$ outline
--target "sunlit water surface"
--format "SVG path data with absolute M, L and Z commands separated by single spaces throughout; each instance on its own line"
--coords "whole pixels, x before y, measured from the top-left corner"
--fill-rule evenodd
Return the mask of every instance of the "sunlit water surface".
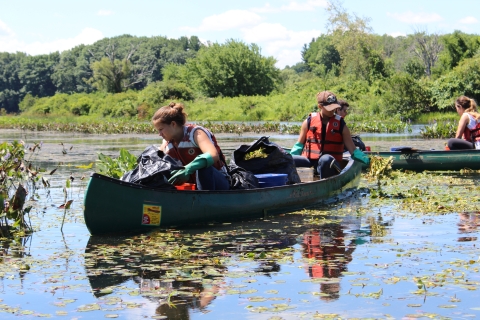
M 83 221 L 82 205 L 84 192 L 91 170 L 76 167 L 96 161 L 98 152 L 115 156 L 122 147 L 138 155 L 146 146 L 159 142 L 158 137 L 141 135 L 113 136 L 0 131 L 1 141 L 21 139 L 28 144 L 43 141 L 42 150 L 32 158 L 44 168 L 52 186 L 48 189 L 41 187 L 37 190 L 35 207 L 30 216 L 36 231 L 31 237 L 3 244 L 3 257 L 0 264 L 0 318 L 61 317 L 71 319 L 97 319 L 106 318 L 139 319 L 253 319 L 380 318 L 410 319 L 423 317 L 434 318 L 469 319 L 480 316 L 480 299 L 478 291 L 480 285 L 479 212 L 449 213 L 437 216 L 420 216 L 413 212 L 399 215 L 395 200 L 385 200 L 381 207 L 372 207 L 366 188 L 341 201 L 307 212 L 294 213 L 261 220 L 187 228 L 176 230 L 158 230 L 139 236 L 91 237 Z M 423 148 L 442 148 L 444 141 L 425 141 L 409 135 L 365 135 L 362 140 L 374 150 L 388 150 L 391 145 L 412 145 Z M 259 135 L 231 136 L 217 135 L 221 145 L 229 154 L 237 145 L 255 140 Z M 71 210 L 58 208 L 65 200 L 64 188 L 69 177 L 74 177 L 71 189 L 67 188 L 67 198 L 73 200 Z M 271 140 L 286 146 L 294 145 L 296 136 L 271 135 Z M 467 195 L 474 201 L 478 201 L 478 195 Z M 477 186 L 480 181 L 479 176 L 474 176 Z M 324 211 L 322 216 L 310 215 Z M 64 213 L 65 222 L 61 231 Z

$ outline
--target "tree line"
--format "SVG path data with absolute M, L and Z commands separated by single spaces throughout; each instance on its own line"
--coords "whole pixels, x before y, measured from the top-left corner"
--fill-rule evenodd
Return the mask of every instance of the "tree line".
M 32 56 L 21 52 L 13 53 L 0 52 L 0 107 L 8 112 L 17 112 L 20 101 L 28 94 L 34 97 L 45 97 L 63 93 L 69 94 L 78 93 L 88 93 L 96 91 L 104 91 L 114 93 L 125 91 L 129 89 L 140 90 L 150 83 L 163 80 L 162 70 L 168 63 L 184 64 L 189 58 L 193 58 L 203 45 L 196 36 L 171 39 L 162 36 L 152 37 L 136 37 L 128 35 L 123 35 L 116 37 L 102 39 L 91 45 L 80 45 L 70 50 L 41 55 Z
M 0 108 L 10 113 L 51 114 L 62 112 L 75 115 L 98 114 L 105 116 L 131 116 L 148 112 L 170 98 L 206 104 L 205 99 L 223 99 L 239 97 L 241 101 L 252 101 L 247 105 L 240 106 L 245 114 L 252 113 L 257 120 L 274 111 L 283 120 L 298 120 L 315 107 L 312 103 L 315 91 L 329 89 L 353 104 L 358 115 L 388 117 L 395 114 L 410 118 L 426 112 L 448 110 L 456 96 L 462 94 L 480 100 L 480 36 L 459 31 L 442 35 L 419 30 L 409 35 L 396 37 L 374 34 L 369 26 L 369 20 L 350 13 L 336 2 L 332 2 L 327 9 L 329 13 L 327 32 L 305 44 L 301 52 L 302 61 L 281 70 L 275 67 L 276 59 L 262 55 L 258 45 L 231 39 L 222 44 L 214 43 L 202 44 L 196 36 L 171 39 L 164 37 L 135 37 L 127 35 L 103 39 L 91 45 L 81 45 L 61 53 L 32 56 L 22 53 L 0 53 Z

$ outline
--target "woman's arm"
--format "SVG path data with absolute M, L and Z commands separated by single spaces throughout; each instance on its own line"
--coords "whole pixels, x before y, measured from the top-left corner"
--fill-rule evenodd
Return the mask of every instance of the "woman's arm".
M 306 140 L 306 135 L 308 131 L 307 123 L 307 119 L 306 121 L 305 119 L 301 126 L 299 136 L 297 141 L 302 144 L 305 144 Z
M 346 148 L 352 155 L 356 148 L 356 147 L 351 137 L 351 133 L 347 125 L 345 125 L 342 132 L 343 141 Z
M 194 140 L 203 153 L 208 153 L 210 154 L 212 158 L 214 163 L 215 163 L 219 160 L 219 156 L 217 150 L 214 145 L 213 143 L 204 131 L 200 129 L 196 129 L 194 133 Z
M 460 139 L 463 137 L 463 134 L 467 125 L 468 125 L 469 119 L 468 115 L 469 114 L 465 113 L 461 116 L 461 118 L 459 122 L 455 138 Z
M 159 148 L 162 152 L 165 152 L 165 148 L 167 144 L 167 142 L 164 138 L 162 142 L 162 143 Z

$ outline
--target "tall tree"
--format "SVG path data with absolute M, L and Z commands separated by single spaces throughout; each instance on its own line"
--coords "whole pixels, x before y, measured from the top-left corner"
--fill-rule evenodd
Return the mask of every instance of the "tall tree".
M 469 35 L 462 32 L 456 29 L 452 34 L 442 35 L 441 40 L 444 45 L 445 50 L 442 51 L 440 55 L 440 60 L 443 66 L 448 70 L 450 70 L 457 66 L 461 61 L 468 58 L 472 58 L 476 53 L 480 47 L 480 36 L 476 35 Z
M 194 75 L 196 82 L 201 90 L 209 96 L 214 97 L 221 95 L 231 97 L 242 95 L 265 95 L 269 93 L 274 89 L 279 78 L 279 71 L 275 66 L 276 60 L 272 57 L 264 57 L 261 55 L 260 48 L 255 44 L 248 45 L 242 42 L 231 39 L 224 44 L 213 44 L 209 47 L 202 48 L 199 52 L 196 58 L 188 60 L 186 67 L 188 73 Z
M 439 58 L 439 55 L 443 47 L 439 40 L 439 34 L 429 34 L 425 31 L 416 31 L 413 36 L 414 38 L 414 43 L 412 47 L 412 51 L 420 60 L 424 65 L 425 69 L 425 73 L 429 78 L 432 74 L 432 70 Z
M 315 65 L 321 65 L 325 66 L 325 69 L 328 73 L 335 65 L 340 67 L 341 63 L 341 59 L 340 54 L 333 44 L 334 43 L 333 39 L 331 35 L 322 35 L 316 39 L 312 40 L 308 47 L 304 46 L 302 53 L 303 59 L 308 66 L 313 69 Z
M 106 54 L 107 56 L 98 61 L 93 62 L 91 66 L 93 73 L 93 77 L 88 81 L 95 87 L 100 90 L 113 93 L 118 93 L 124 91 L 138 83 L 143 81 L 146 75 L 152 73 L 152 66 L 147 65 L 140 69 L 135 70 L 132 68 L 131 57 L 137 49 L 137 47 L 132 45 L 130 50 L 126 56 L 122 59 L 118 59 L 116 52 L 116 44 L 113 43 L 106 47 Z
M 382 55 L 375 50 L 375 40 L 373 35 L 371 34 L 372 30 L 369 24 L 370 18 L 360 18 L 355 14 L 351 15 L 342 6 L 340 2 L 335 0 L 329 2 L 327 9 L 329 16 L 327 26 L 328 33 L 333 39 L 333 43 L 340 56 L 342 63 L 342 71 L 345 73 L 351 73 L 359 77 L 369 80 L 373 78 L 385 76 L 386 72 Z

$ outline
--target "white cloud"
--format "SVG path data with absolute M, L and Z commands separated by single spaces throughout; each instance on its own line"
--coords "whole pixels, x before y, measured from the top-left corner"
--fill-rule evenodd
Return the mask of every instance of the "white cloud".
M 0 19 L 0 37 L 9 37 L 14 36 L 14 32 L 2 21 Z
M 269 4 L 271 3 L 266 3 L 263 7 L 259 7 L 251 8 L 251 11 L 261 13 L 278 12 L 280 11 L 280 9 L 275 7 L 273 7 Z
M 85 28 L 80 34 L 72 38 L 60 39 L 44 42 L 37 41 L 32 43 L 26 43 L 17 39 L 15 35 L 12 35 L 8 37 L 0 37 L 0 46 L 3 50 L 1 51 L 12 52 L 25 52 L 32 55 L 45 54 L 57 51 L 62 51 L 70 49 L 81 44 L 91 44 L 105 37 L 103 36 L 101 31 L 91 28 Z
M 262 23 L 254 27 L 241 29 L 243 35 L 243 39 L 248 43 L 256 43 L 260 45 L 264 56 L 274 56 L 277 60 L 277 67 L 283 68 L 287 65 L 293 65 L 301 61 L 301 50 L 304 44 L 309 43 L 312 39 L 321 35 L 321 31 L 319 30 L 295 31 L 289 30 L 280 24 Z
M 394 32 L 387 34 L 389 35 L 396 38 L 396 37 L 403 36 L 403 37 L 406 36 L 406 33 L 402 32 Z
M 278 23 L 274 24 L 268 23 L 262 23 L 258 25 L 248 29 L 242 29 L 242 31 L 245 41 L 251 43 L 256 43 L 270 41 L 284 40 L 288 38 L 288 31 L 285 27 Z
M 270 3 L 266 3 L 263 7 L 252 8 L 251 10 L 255 12 L 264 13 L 274 12 L 287 11 L 314 11 L 318 7 L 326 8 L 328 4 L 328 0 L 309 0 L 305 2 L 292 1 L 285 5 L 278 7 L 271 7 Z
M 443 20 L 443 19 L 439 14 L 435 13 L 416 13 L 412 12 L 408 11 L 410 12 L 400 13 L 389 13 L 388 11 L 387 15 L 397 20 L 405 23 L 414 24 L 425 24 L 433 22 L 438 22 Z
M 459 20 L 459 23 L 466 24 L 474 24 L 478 23 L 478 21 L 475 17 L 469 16 Z
M 301 50 L 284 49 L 277 53 L 276 57 L 277 61 L 276 65 L 277 67 L 282 69 L 286 66 L 292 66 L 302 61 L 301 52 Z
M 257 14 L 253 12 L 245 10 L 231 10 L 225 12 L 218 15 L 214 15 L 204 18 L 200 26 L 196 28 L 190 27 L 182 27 L 181 29 L 193 32 L 212 31 L 219 31 L 240 28 L 255 25 L 261 22 L 262 18 Z
M 113 11 L 109 10 L 99 10 L 97 13 L 97 15 L 102 16 L 106 16 L 113 15 L 114 13 Z
M 284 11 L 313 11 L 318 7 L 323 7 L 323 8 L 327 7 L 328 3 L 326 0 L 308 0 L 310 1 L 302 2 L 291 1 L 288 5 L 281 6 L 281 10 Z

